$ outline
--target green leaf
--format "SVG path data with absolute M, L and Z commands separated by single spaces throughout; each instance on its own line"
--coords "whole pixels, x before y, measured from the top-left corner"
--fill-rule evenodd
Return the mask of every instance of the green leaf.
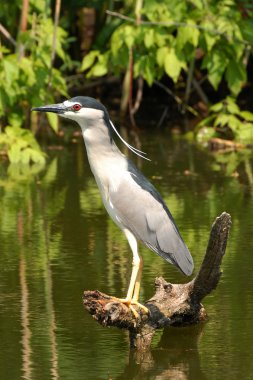
M 147 30 L 147 31 L 144 36 L 144 43 L 147 48 L 153 47 L 152 46 L 154 43 L 154 29 L 149 28 L 151 29 Z
M 11 85 L 12 85 L 12 82 L 16 80 L 18 76 L 18 71 L 17 62 L 15 62 L 12 58 L 12 56 L 9 56 L 9 57 L 3 60 L 3 66 L 6 83 L 6 84 Z
M 204 31 L 204 36 L 206 44 L 207 50 L 210 52 L 212 49 L 218 38 L 217 36 L 212 33 L 208 32 L 209 31 Z
M 100 62 L 98 62 L 98 63 L 94 65 L 94 66 L 90 71 L 88 77 L 93 76 L 97 77 L 102 76 L 106 74 L 107 74 L 108 71 L 106 65 L 104 63 Z
M 99 55 L 100 54 L 98 50 L 95 50 L 90 52 L 84 57 L 80 70 L 80 71 L 84 71 L 88 69 L 94 64 L 95 60 Z
M 247 19 L 246 17 L 243 17 L 239 24 L 240 29 L 242 33 L 244 39 L 248 41 L 252 44 L 253 44 L 253 32 L 252 34 L 253 26 L 253 21 L 252 17 Z
M 241 90 L 243 83 L 245 83 L 246 79 L 246 70 L 242 62 L 240 60 L 239 62 L 235 60 L 230 60 L 230 61 L 227 68 L 225 76 L 228 83 L 228 85 L 232 93 L 236 96 Z
M 51 113 L 47 113 L 47 117 L 50 125 L 54 131 L 55 132 L 59 131 L 58 130 L 58 118 L 57 114 L 53 113 L 49 112 Z
M 214 126 L 217 127 L 217 126 L 222 127 L 226 126 L 227 124 L 228 126 L 229 120 L 229 115 L 222 113 L 223 114 L 218 114 L 214 122 Z
M 213 124 L 214 118 L 215 120 L 215 115 L 213 114 L 209 116 L 208 116 L 202 120 L 197 124 L 197 128 L 209 126 L 212 126 Z
M 19 65 L 19 66 L 21 69 L 26 75 L 27 83 L 29 86 L 34 86 L 32 85 L 36 84 L 36 79 L 35 72 L 33 68 L 33 64 L 31 60 L 25 57 L 24 57 L 20 60 Z
M 107 64 L 108 62 L 108 54 L 105 53 L 104 55 L 100 55 L 98 56 L 98 60 L 95 64 L 91 69 L 87 75 L 88 78 L 93 76 L 98 77 L 107 74 L 108 70 Z
M 181 69 L 185 67 L 185 62 L 180 60 L 178 57 L 174 48 L 170 48 L 165 57 L 164 68 L 165 68 L 165 72 L 172 78 L 174 82 L 177 82 L 179 76 L 181 71 Z
M 253 142 L 253 124 L 251 123 L 243 123 L 238 134 L 238 138 L 242 141 L 244 142 L 251 143 Z
M 8 157 L 11 163 L 16 163 L 21 161 L 20 146 L 17 144 L 13 144 L 8 150 Z
M 14 127 L 21 127 L 24 121 L 24 115 L 19 113 L 14 112 L 10 112 L 8 116 L 8 120 L 10 124 Z
M 248 111 L 241 111 L 240 114 L 241 117 L 247 121 L 253 121 L 253 113 L 252 113 Z
M 236 104 L 234 99 L 230 97 L 227 97 L 225 101 L 226 105 L 226 107 L 229 113 L 234 114 L 240 115 L 240 110 L 237 104 Z
M 228 126 L 230 129 L 236 133 L 240 130 L 241 125 L 241 121 L 235 116 L 233 115 L 229 115 L 228 122 Z
M 122 27 L 118 27 L 120 28 L 116 29 L 112 36 L 110 43 L 111 50 L 112 54 L 114 57 L 118 55 L 120 50 L 122 46 L 124 41 L 123 38 L 122 31 Z
M 31 162 L 32 161 L 35 163 L 41 164 L 45 164 L 45 154 L 44 156 L 43 152 L 32 149 L 30 151 Z
M 132 26 L 126 25 L 123 30 L 123 40 L 129 49 L 130 48 L 133 46 L 135 39 L 136 32 L 136 28 Z
M 164 66 L 165 59 L 168 52 L 169 52 L 169 48 L 167 46 L 163 46 L 163 47 L 158 48 L 156 52 L 156 60 L 159 66 L 162 67 Z
M 210 107 L 210 111 L 214 112 L 218 112 L 222 110 L 224 106 L 223 103 L 224 102 L 219 102 L 215 104 Z
M 213 87 L 217 90 L 219 84 L 221 80 L 226 67 L 228 63 L 228 60 L 225 54 L 221 51 L 217 49 L 215 49 L 209 54 L 205 57 L 203 61 L 202 68 L 206 68 L 208 71 L 208 78 Z
M 140 75 L 142 75 L 144 79 L 145 79 L 149 86 L 151 86 L 154 80 L 154 74 L 155 70 L 154 68 L 155 60 L 153 56 L 153 55 L 148 56 L 144 55 L 145 56 L 142 56 L 135 62 L 134 67 L 134 76 L 135 78 Z
M 190 26 L 182 26 L 178 28 L 177 39 L 177 47 L 182 50 L 186 43 L 188 43 L 192 44 L 195 48 L 198 44 L 200 32 L 196 25 L 192 20 L 188 20 L 187 23 L 188 25 L 192 25 Z

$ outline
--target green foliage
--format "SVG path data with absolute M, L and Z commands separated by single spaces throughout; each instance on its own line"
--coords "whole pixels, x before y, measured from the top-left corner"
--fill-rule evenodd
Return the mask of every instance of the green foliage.
M 36 21 L 36 25 L 35 29 L 31 29 L 21 35 L 18 43 L 21 49 L 25 48 L 26 55 L 21 55 L 17 52 L 13 53 L 4 47 L 1 50 L 2 58 L 0 62 L 0 90 L 1 94 L 0 111 L 0 117 L 4 116 L 11 125 L 15 117 L 15 125 L 23 126 L 26 116 L 26 111 L 32 107 L 45 102 L 53 102 L 53 93 L 55 92 L 67 96 L 67 91 L 65 82 L 59 69 L 51 69 L 51 62 L 52 40 L 48 38 L 48 34 L 52 37 L 53 29 L 53 24 L 51 19 L 46 19 L 39 16 Z M 65 31 L 58 27 L 56 52 L 62 60 L 68 59 L 63 49 L 62 45 L 67 36 Z M 48 83 L 51 77 L 51 90 L 49 95 Z
M 246 69 L 248 58 L 246 52 L 249 46 L 253 43 L 252 34 L 253 23 L 252 18 L 252 10 L 244 1 L 239 8 L 236 0 L 211 0 L 207 2 L 200 0 L 196 2 L 185 0 L 179 2 L 175 0 L 171 1 L 150 0 L 144 3 L 141 13 L 142 21 L 139 25 L 133 22 L 129 23 L 125 21 L 116 25 L 114 30 L 106 44 L 102 44 L 88 54 L 83 61 L 82 70 L 87 70 L 87 77 L 104 75 L 109 72 L 119 74 L 125 71 L 129 61 L 129 53 L 133 54 L 133 70 L 135 79 L 141 74 L 149 85 L 166 74 L 177 84 L 182 70 L 187 72 L 187 67 L 196 54 L 196 48 L 202 52 L 201 64 L 202 70 L 207 70 L 208 81 L 216 90 L 224 77 L 232 94 L 235 97 L 240 91 L 247 78 Z M 243 6 L 247 11 L 248 19 L 243 12 Z M 134 22 L 134 11 L 132 6 L 132 19 Z M 126 7 L 121 12 L 126 13 Z
M 67 87 L 62 75 L 62 69 L 52 67 L 52 45 L 54 29 L 53 20 L 49 17 L 50 7 L 45 16 L 45 0 L 40 1 L 33 1 L 31 4 L 32 15 L 28 15 L 28 29 L 22 33 L 18 33 L 17 44 L 14 52 L 3 45 L 0 45 L 0 119 L 2 120 L 3 130 L 1 140 L 7 150 L 8 156 L 11 162 L 29 163 L 32 162 L 44 162 L 45 158 L 34 138 L 31 132 L 25 131 L 22 132 L 21 128 L 26 122 L 32 107 L 47 103 L 53 103 L 56 94 L 67 96 Z M 64 62 L 64 68 L 71 67 L 71 60 L 65 51 L 68 41 L 67 32 L 58 26 L 55 51 L 56 55 L 60 61 Z M 48 121 L 52 128 L 56 131 L 58 125 L 56 115 L 48 115 Z M 12 141 L 12 145 L 8 143 L 8 137 Z
M 205 141 L 212 137 L 216 136 L 225 137 L 232 135 L 233 139 L 245 143 L 253 143 L 253 113 L 246 111 L 242 111 L 235 102 L 235 99 L 228 97 L 223 101 L 219 102 L 210 107 L 210 113 L 208 117 L 204 119 L 197 125 L 197 130 L 198 140 Z
M 42 152 L 39 145 L 36 140 L 31 131 L 21 128 L 17 126 L 11 127 L 9 126 L 5 128 L 5 133 L 0 134 L 0 147 L 5 149 L 8 153 L 8 158 L 12 164 L 18 164 L 27 165 L 33 163 L 44 165 L 45 163 L 45 153 Z

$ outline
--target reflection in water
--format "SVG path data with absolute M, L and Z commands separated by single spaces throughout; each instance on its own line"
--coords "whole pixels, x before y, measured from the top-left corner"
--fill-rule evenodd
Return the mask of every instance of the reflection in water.
M 19 272 L 20 276 L 21 300 L 21 320 L 22 336 L 21 340 L 22 348 L 22 371 L 23 375 L 22 376 L 25 380 L 29 380 L 32 378 L 31 375 L 32 368 L 31 357 L 32 352 L 31 345 L 31 333 L 29 319 L 29 294 L 28 287 L 26 279 L 26 265 L 25 258 L 23 253 L 21 253 L 20 260 L 20 268 Z
M 137 380 L 144 379 L 167 380 L 206 380 L 207 378 L 201 369 L 198 347 L 198 343 L 201 338 L 204 326 L 202 323 L 201 325 L 184 328 L 173 328 L 165 330 L 156 349 L 142 353 L 131 351 L 130 350 L 129 361 L 125 368 L 124 373 L 117 378 L 117 380 Z
M 0 164 L 0 365 L 1 379 L 72 379 L 76 380 L 133 379 L 170 379 L 207 380 L 226 378 L 247 380 L 252 378 L 253 368 L 252 360 L 253 342 L 252 318 L 253 312 L 253 278 L 251 273 L 253 264 L 253 240 L 252 156 L 232 156 L 218 159 L 182 141 L 169 142 L 166 136 L 156 134 L 151 137 L 141 136 L 145 144 L 141 149 L 147 152 L 153 163 L 141 161 L 142 169 L 160 191 L 173 214 L 182 234 L 194 257 L 196 269 L 201 265 L 213 219 L 224 210 L 231 212 L 233 224 L 223 265 L 224 274 L 216 291 L 204 301 L 210 318 L 207 324 L 185 329 L 167 329 L 162 336 L 156 335 L 152 350 L 141 357 L 131 351 L 129 357 L 128 338 L 124 332 L 111 329 L 105 329 L 95 323 L 83 309 L 81 299 L 83 290 L 98 289 L 106 293 L 124 296 L 131 270 L 131 257 L 128 245 L 123 235 L 108 217 L 104 209 L 96 186 L 89 169 L 82 143 L 57 153 L 44 171 L 31 173 L 13 167 L 8 174 L 6 166 Z M 154 294 L 154 278 L 159 275 L 172 282 L 188 281 L 179 272 L 144 247 L 140 246 L 144 262 L 141 292 L 141 302 Z
M 30 380 L 31 378 L 32 367 L 31 356 L 32 352 L 31 343 L 31 333 L 29 317 L 29 293 L 26 274 L 27 270 L 26 258 L 23 251 L 24 223 L 22 210 L 17 215 L 17 223 L 18 241 L 21 248 L 20 256 L 19 269 L 20 288 L 21 296 L 21 305 L 20 309 L 21 313 L 21 329 L 22 359 L 22 377 L 26 380 Z
M 56 323 L 54 306 L 53 299 L 53 286 L 51 266 L 50 257 L 50 246 L 49 241 L 50 237 L 49 235 L 50 231 L 45 213 L 47 206 L 45 200 L 41 191 L 39 191 L 42 214 L 42 221 L 44 233 L 45 247 L 45 251 L 44 253 L 46 258 L 45 269 L 45 285 L 46 301 L 48 317 L 49 321 L 48 328 L 49 337 L 51 352 L 51 366 L 50 371 L 51 375 L 51 379 L 56 380 L 59 378 L 58 371 L 58 357 L 56 337 Z
M 48 279 L 47 284 L 48 291 L 47 300 L 47 305 L 49 316 L 49 334 L 51 350 L 51 368 L 50 370 L 52 379 L 55 380 L 59 378 L 58 369 L 58 354 L 57 350 L 56 333 L 56 323 L 55 314 L 52 295 L 52 275 L 49 261 L 47 267 L 46 278 Z

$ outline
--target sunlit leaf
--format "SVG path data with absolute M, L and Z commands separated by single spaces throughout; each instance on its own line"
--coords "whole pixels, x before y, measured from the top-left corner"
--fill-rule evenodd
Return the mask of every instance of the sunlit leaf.
M 79 70 L 84 71 L 90 68 L 94 63 L 96 59 L 99 55 L 100 54 L 99 51 L 95 50 L 89 52 L 84 58 L 82 62 L 81 69 Z
M 253 113 L 248 111 L 241 111 L 240 114 L 241 117 L 248 121 L 253 121 Z
M 177 45 L 179 49 L 181 49 L 186 45 L 184 44 L 189 43 L 192 44 L 195 48 L 198 44 L 198 42 L 200 33 L 194 22 L 189 20 L 188 22 L 187 20 L 187 24 L 192 26 L 180 26 L 178 30 L 177 39 Z
M 235 102 L 235 100 L 230 97 L 227 97 L 225 103 L 226 101 L 226 107 L 229 113 L 234 114 L 240 115 L 240 110 L 238 106 Z
M 174 48 L 171 48 L 167 53 L 165 59 L 164 65 L 165 71 L 173 80 L 175 82 L 176 82 L 180 74 L 182 68 L 185 67 L 185 62 L 180 60 L 177 55 Z
M 155 40 L 154 33 L 154 29 L 150 29 L 145 33 L 144 38 L 144 43 L 147 48 L 150 48 L 154 43 L 154 38 Z
M 215 104 L 210 107 L 210 111 L 217 112 L 221 111 L 223 108 L 224 107 L 223 102 L 219 102 Z
M 47 113 L 47 117 L 50 125 L 55 132 L 59 131 L 58 130 L 58 118 L 57 114 L 53 113 L 49 112 L 51 113 Z
M 164 66 L 165 59 L 168 52 L 169 52 L 169 48 L 167 46 L 163 46 L 163 47 L 158 48 L 156 52 L 156 58 L 158 65 L 162 67 L 163 66 Z
M 251 123 L 243 123 L 241 128 L 240 129 L 238 136 L 241 141 L 245 143 L 252 143 L 253 141 L 253 124 Z

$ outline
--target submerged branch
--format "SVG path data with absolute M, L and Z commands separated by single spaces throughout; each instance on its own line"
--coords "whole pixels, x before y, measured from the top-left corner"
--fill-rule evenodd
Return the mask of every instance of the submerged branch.
M 155 295 L 144 304 L 149 310 L 149 314 L 145 314 L 141 309 L 136 309 L 139 314 L 139 318 L 135 318 L 130 309 L 114 297 L 111 297 L 98 291 L 84 291 L 83 304 L 87 311 L 101 324 L 108 327 L 113 326 L 123 329 L 127 329 L 130 334 L 130 345 L 138 350 L 142 351 L 149 348 L 156 329 L 159 329 L 170 326 L 184 326 L 198 323 L 207 319 L 207 314 L 202 304 L 200 303 L 203 298 L 216 288 L 221 275 L 221 271 L 220 267 L 225 253 L 228 236 L 231 224 L 231 219 L 230 215 L 224 212 L 215 221 L 211 229 L 209 241 L 205 256 L 199 272 L 193 280 L 185 284 L 172 284 L 167 282 L 161 277 L 155 280 Z

